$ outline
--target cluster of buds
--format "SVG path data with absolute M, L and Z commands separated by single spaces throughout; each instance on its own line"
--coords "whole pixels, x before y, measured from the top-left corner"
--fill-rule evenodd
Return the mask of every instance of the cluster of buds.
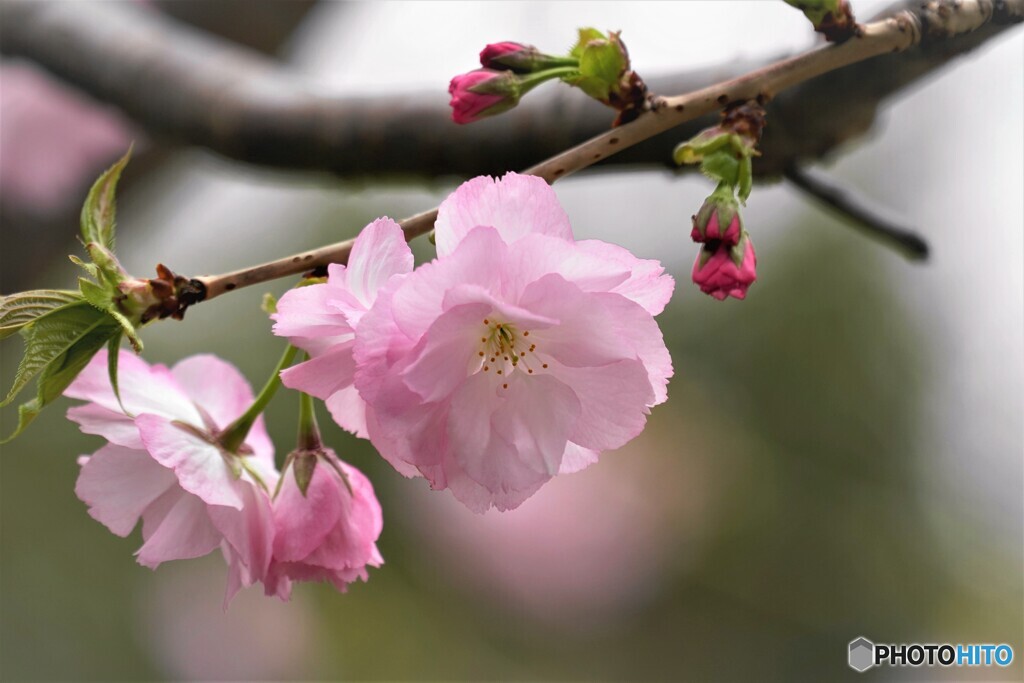
M 718 184 L 692 220 L 691 239 L 703 245 L 693 266 L 692 279 L 703 292 L 721 301 L 730 296 L 739 299 L 745 298 L 748 288 L 756 279 L 756 254 L 748 233 L 744 230 L 739 204 L 747 199 L 752 187 L 752 158 L 758 154 L 756 147 L 765 123 L 764 109 L 752 101 L 725 110 L 720 124 L 705 130 L 675 149 L 674 158 L 677 163 L 699 164 L 703 173 Z
M 642 80 L 630 67 L 628 53 L 617 32 L 606 34 L 588 27 L 579 31 L 579 40 L 568 55 L 560 56 L 543 53 L 535 47 L 514 42 L 502 42 L 487 45 L 480 53 L 481 68 L 452 78 L 449 88 L 453 120 L 462 125 L 504 112 L 516 106 L 523 95 L 541 83 L 556 79 L 579 88 L 592 97 L 619 112 L 615 126 L 637 117 L 647 104 L 647 90 Z
M 115 299 L 118 307 L 126 316 L 142 325 L 152 320 L 170 317 L 177 320 L 182 320 L 187 307 L 203 299 L 205 295 L 205 288 L 199 280 L 189 279 L 176 274 L 162 264 L 157 264 L 157 278 L 143 279 L 128 277 L 117 285 L 119 292 Z

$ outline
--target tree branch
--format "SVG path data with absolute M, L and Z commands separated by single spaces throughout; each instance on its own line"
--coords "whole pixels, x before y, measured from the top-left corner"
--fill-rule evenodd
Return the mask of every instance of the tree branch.
M 899 249 L 910 260 L 923 260 L 928 257 L 929 249 L 927 242 L 917 233 L 897 225 L 881 216 L 863 201 L 849 192 L 833 186 L 795 166 L 785 171 L 785 178 L 806 193 L 827 206 L 865 233 Z
M 658 99 L 653 109 L 632 122 L 601 134 L 524 171 L 552 182 L 675 127 L 715 111 L 727 103 L 752 99 L 769 100 L 779 92 L 813 78 L 877 56 L 909 49 L 940 29 L 950 36 L 958 34 L 954 31 L 972 31 L 986 24 L 994 15 L 984 11 L 986 0 L 949 0 L 948 6 L 959 8 L 949 14 L 950 24 L 940 26 L 928 17 L 905 11 L 863 26 L 858 36 L 841 44 L 826 46 L 767 66 L 745 75 L 682 95 Z M 354 240 L 343 242 L 239 271 L 194 280 L 198 293 L 197 301 L 210 299 L 237 288 L 300 273 L 310 269 L 347 261 Z M 437 209 L 432 209 L 400 222 L 408 239 L 430 232 L 437 215 Z M 1015 0 L 1012 7 L 1019 15 L 1024 15 L 1024 0 Z M 970 12 L 972 8 L 979 10 L 970 22 L 959 14 Z
M 429 176 L 494 174 L 526 166 L 606 130 L 613 114 L 565 87 L 533 95 L 516 111 L 466 127 L 452 125 L 442 82 L 429 94 L 363 98 L 318 91 L 289 70 L 263 56 L 203 33 L 133 3 L 41 2 L 34 0 L 5 0 L 0 6 L 0 49 L 4 54 L 29 58 L 96 98 L 117 105 L 151 132 L 246 162 L 285 168 L 326 171 L 343 176 L 395 174 Z M 870 128 L 881 100 L 992 37 L 1024 15 L 1019 0 L 912 0 L 894 6 L 887 14 L 907 11 L 923 37 L 916 48 L 837 70 L 804 82 L 768 104 L 769 126 L 762 141 L 756 174 L 777 176 L 796 162 L 815 159 Z M 705 126 L 709 120 L 697 118 L 665 137 L 654 137 L 613 158 L 612 163 L 668 166 L 672 145 Z M 654 92 L 687 92 L 753 69 L 755 64 L 733 64 L 730 71 L 719 68 L 648 80 Z

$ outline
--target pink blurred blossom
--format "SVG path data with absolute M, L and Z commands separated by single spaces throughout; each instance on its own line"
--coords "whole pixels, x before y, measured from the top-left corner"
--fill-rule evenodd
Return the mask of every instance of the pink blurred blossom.
M 642 261 L 617 246 L 597 241 L 575 242 L 569 222 L 552 189 L 540 178 L 510 174 L 499 180 L 481 176 L 462 185 L 440 207 L 435 229 L 438 259 L 408 275 L 390 280 L 360 323 L 355 342 L 356 386 L 367 404 L 366 423 L 369 436 L 381 454 L 403 474 L 422 473 L 435 489 L 447 489 L 474 511 L 515 508 L 556 474 L 578 471 L 595 462 L 601 451 L 620 447 L 642 431 L 651 407 L 665 401 L 672 363 L 654 318 L 671 296 L 673 282 L 656 262 Z
M 41 209 L 82 199 L 70 196 L 92 181 L 91 175 L 125 152 L 133 136 L 129 123 L 114 109 L 101 106 L 29 65 L 3 64 L 0 71 L 0 198 Z
M 120 403 L 113 391 L 108 375 L 106 352 L 99 352 L 64 393 L 89 402 L 69 409 L 68 416 L 86 433 L 100 435 L 109 442 L 92 455 L 80 459 L 81 468 L 75 491 L 94 517 L 119 536 L 127 536 L 141 519 L 143 544 L 136 554 L 139 563 L 153 569 L 165 561 L 200 557 L 220 547 L 229 566 L 225 607 L 237 590 L 264 578 L 271 558 L 273 527 L 268 489 L 277 483 L 273 449 L 261 418 L 254 425 L 240 451 L 249 454 L 243 457 L 225 454 L 212 437 L 242 414 L 254 400 L 250 386 L 233 366 L 211 355 L 192 356 L 169 369 L 161 365 L 151 366 L 130 352 L 122 352 L 119 359 Z

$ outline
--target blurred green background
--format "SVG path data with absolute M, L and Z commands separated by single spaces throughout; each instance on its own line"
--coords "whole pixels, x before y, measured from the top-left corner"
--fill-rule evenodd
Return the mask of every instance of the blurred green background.
M 914 266 L 808 205 L 789 186 L 756 187 L 744 217 L 759 251 L 759 279 L 745 302 L 713 302 L 688 281 L 694 250 L 685 224 L 711 186 L 700 178 L 651 172 L 583 175 L 556 186 L 579 236 L 612 240 L 665 263 L 677 280 L 676 296 L 660 320 L 676 369 L 668 403 L 655 409 L 642 436 L 580 474 L 557 478 L 515 512 L 473 515 L 445 494 L 399 476 L 367 445 L 321 419 L 329 444 L 372 479 L 384 508 L 383 567 L 342 596 L 323 586 L 299 585 L 289 605 L 246 590 L 224 614 L 219 607 L 226 571 L 218 555 L 150 570 L 133 563 L 139 534 L 120 540 L 90 518 L 73 493 L 77 457 L 101 445 L 62 417 L 68 400 L 51 407 L 0 459 L 0 676 L 3 680 L 340 679 L 393 680 L 857 680 L 846 664 L 846 644 L 861 634 L 877 642 L 1009 643 L 1017 653 L 1010 669 L 876 669 L 863 676 L 918 680 L 1021 680 L 1024 651 L 1022 504 L 1024 308 L 1022 301 L 1022 41 L 1019 31 L 891 106 L 872 139 L 845 154 L 828 172 L 901 214 L 931 239 L 933 261 Z M 128 269 L 143 276 L 160 260 L 187 274 L 220 271 L 344 238 L 378 215 L 403 216 L 436 204 L 456 184 L 358 184 L 247 169 L 191 150 L 128 169 L 120 216 L 120 248 Z M 463 22 L 434 68 L 440 79 L 465 67 L 484 40 L 516 38 L 537 42 L 584 22 L 624 29 L 636 45 L 659 45 L 653 13 L 725 23 L 714 4 L 550 4 L 539 29 L 534 4 L 494 3 Z M 170 364 L 192 353 L 212 351 L 238 365 L 255 386 L 262 383 L 282 347 L 258 306 L 263 291 L 283 292 L 286 282 L 197 305 L 182 323 L 166 322 L 145 329 L 146 359 Z M 349 13 L 339 37 L 378 27 L 387 37 L 427 15 L 412 5 L 385 3 Z M 297 400 L 282 391 L 268 410 L 269 428 L 282 456 L 292 447 Z M 20 286 L 70 286 L 76 274 L 63 255 L 75 247 L 69 238 L 46 267 Z M 759 7 L 734 29 L 752 54 L 777 45 L 762 24 L 775 14 Z M 776 28 L 800 46 L 808 36 L 783 8 Z M 0 368 L 7 383 L 17 364 L 17 344 L 4 343 Z M 369 65 L 373 46 L 358 43 L 345 57 Z M 334 53 L 325 48 L 304 66 L 327 70 Z M 666 71 L 677 57 L 655 51 L 650 59 Z M 431 246 L 415 244 L 419 261 L 432 258 Z M 2 412 L 0 430 L 10 432 L 14 415 Z M 428 76 L 399 72 L 396 83 Z

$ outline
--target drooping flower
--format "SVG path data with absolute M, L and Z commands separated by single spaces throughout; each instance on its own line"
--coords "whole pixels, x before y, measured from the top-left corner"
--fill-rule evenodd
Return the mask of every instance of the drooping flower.
M 465 183 L 440 206 L 435 233 L 439 258 L 408 275 L 388 281 L 360 323 L 355 344 L 355 384 L 366 403 L 366 426 L 373 444 L 401 473 L 422 473 L 436 489 L 450 488 L 457 498 L 474 510 L 515 508 L 555 474 L 580 470 L 597 460 L 599 452 L 620 447 L 642 431 L 650 408 L 665 400 L 672 365 L 654 317 L 670 299 L 673 283 L 657 262 L 639 260 L 623 248 L 597 241 L 575 242 L 569 222 L 552 189 L 540 178 L 510 174 L 497 181 L 483 176 Z
M 299 450 L 289 456 L 273 506 L 275 534 L 272 562 L 264 582 L 266 594 L 290 599 L 292 581 L 328 581 L 344 593 L 348 584 L 358 579 L 367 580 L 367 566 L 378 567 L 384 562 L 375 544 L 382 530 L 382 512 L 370 482 L 360 471 L 341 461 L 331 449 L 319 447 L 313 450 Z
M 291 367 L 281 373 L 282 383 L 323 400 L 336 421 L 340 426 L 366 439 L 364 403 L 353 386 L 355 369 L 353 354 L 356 326 L 375 300 L 379 289 L 392 277 L 410 272 L 413 267 L 413 256 L 397 223 L 388 218 L 381 218 L 368 225 L 355 240 L 347 265 L 333 264 L 328 267 L 328 282 L 294 289 L 282 296 L 272 317 L 276 322 L 273 329 L 276 335 L 287 337 L 291 343 L 309 353 L 312 359 Z
M 756 279 L 756 253 L 747 233 L 744 231 L 737 245 L 731 245 L 723 241 L 711 241 L 706 243 L 699 253 L 693 267 L 692 278 L 704 293 L 708 294 L 719 300 L 723 300 L 729 296 L 739 299 L 744 299 L 749 287 Z
M 80 458 L 81 469 L 75 488 L 76 495 L 89 506 L 89 514 L 119 536 L 127 536 L 141 519 L 143 544 L 136 554 L 139 563 L 153 569 L 165 561 L 203 556 L 220 547 L 230 568 L 225 603 L 242 587 L 263 579 L 269 566 L 273 540 L 273 527 L 268 489 L 277 483 L 272 444 L 260 418 L 253 426 L 237 454 L 228 453 L 216 443 L 217 434 L 245 412 L 254 399 L 249 384 L 233 366 L 211 355 L 191 356 L 169 369 L 161 365 L 151 365 L 127 351 L 119 355 L 120 402 L 110 385 L 106 352 L 99 352 L 64 393 L 88 403 L 68 409 L 68 416 L 86 433 L 100 435 L 109 442 L 93 454 Z

